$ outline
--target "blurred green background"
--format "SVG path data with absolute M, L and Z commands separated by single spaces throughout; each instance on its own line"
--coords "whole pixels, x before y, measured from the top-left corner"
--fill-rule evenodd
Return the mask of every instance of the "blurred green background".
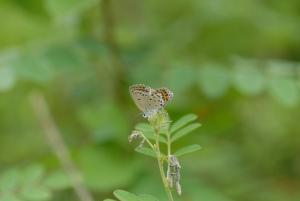
M 149 0 L 144 1 L 136 0 L 1 0 L 0 5 L 0 191 L 0 201 L 47 200 L 78 200 L 59 163 L 46 141 L 28 99 L 32 91 L 40 91 L 44 94 L 61 134 L 85 180 L 85 184 L 97 201 L 111 196 L 114 189 L 124 189 L 134 193 L 145 193 L 154 195 L 164 201 L 165 197 L 157 168 L 156 161 L 134 152 L 135 145 L 128 145 L 127 137 L 137 122 L 144 121 L 129 95 L 128 85 L 141 83 L 156 87 L 166 86 L 174 92 L 174 99 L 166 106 L 173 121 L 187 113 L 196 113 L 203 126 L 188 137 L 178 143 L 174 144 L 174 148 L 195 142 L 201 144 L 204 149 L 181 159 L 183 195 L 175 200 L 189 201 L 300 201 L 300 106 L 300 0 L 175 0 L 171 1 Z

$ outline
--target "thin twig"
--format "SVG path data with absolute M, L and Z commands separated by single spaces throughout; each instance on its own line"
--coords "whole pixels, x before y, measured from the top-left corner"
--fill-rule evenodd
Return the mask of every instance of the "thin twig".
M 83 180 L 81 175 L 79 171 L 72 162 L 69 151 L 62 138 L 58 128 L 55 123 L 51 115 L 47 104 L 44 97 L 41 93 L 35 92 L 30 95 L 30 102 L 39 123 L 44 132 L 47 141 L 52 150 L 57 157 L 61 165 L 65 171 L 69 178 L 72 186 L 80 201 L 94 201 L 94 200 L 90 192 L 86 188 L 83 184 Z
M 111 66 L 114 70 L 114 74 L 113 80 L 116 81 L 112 84 L 114 84 L 114 90 L 115 96 L 117 101 L 125 99 L 122 97 L 121 88 L 123 87 L 124 77 L 124 67 L 122 62 L 120 53 L 116 38 L 116 24 L 114 16 L 113 9 L 112 0 L 101 0 L 101 4 L 100 5 L 101 9 L 101 13 L 103 28 L 103 33 L 104 41 L 108 49 Z
M 142 133 L 141 134 L 141 135 L 143 138 L 148 144 L 152 149 L 154 152 L 155 150 L 153 145 L 147 137 Z

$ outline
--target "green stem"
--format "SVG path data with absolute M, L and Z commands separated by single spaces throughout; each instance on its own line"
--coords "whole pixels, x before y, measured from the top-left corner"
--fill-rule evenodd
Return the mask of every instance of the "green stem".
M 155 151 L 154 147 L 152 143 L 150 141 L 145 135 L 141 133 L 141 137 L 142 135 L 143 139 L 145 139 L 145 140 L 152 149 L 153 150 Z
M 166 156 L 170 156 L 171 154 L 171 144 L 170 133 L 168 130 L 167 137 L 167 145 L 168 155 Z
M 165 175 L 163 165 L 163 159 L 160 151 L 159 142 L 159 136 L 160 132 L 159 129 L 155 129 L 156 137 L 156 141 L 155 145 L 157 158 L 159 169 L 163 184 L 169 201 L 174 201 L 171 191 L 169 188 L 168 182 Z M 169 144 L 168 146 L 168 153 L 169 151 Z

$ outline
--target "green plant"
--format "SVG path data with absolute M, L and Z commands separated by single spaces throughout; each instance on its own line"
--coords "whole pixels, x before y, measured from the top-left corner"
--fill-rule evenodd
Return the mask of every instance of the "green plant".
M 172 149 L 172 144 L 201 126 L 201 124 L 195 121 L 198 117 L 193 114 L 189 114 L 182 117 L 173 123 L 171 123 L 169 116 L 166 110 L 162 109 L 148 118 L 148 123 L 139 123 L 136 125 L 134 130 L 129 137 L 129 143 L 135 140 L 139 140 L 139 146 L 134 150 L 142 154 L 156 158 L 164 188 L 168 197 L 168 201 L 174 201 L 172 190 L 175 189 L 179 196 L 181 195 L 180 172 L 181 167 L 178 158 L 186 154 L 191 153 L 200 149 L 200 145 L 196 144 L 186 146 L 179 149 L 174 152 Z M 122 190 L 118 190 L 113 193 L 120 201 L 157 201 L 157 199 L 151 196 L 145 195 L 136 195 Z M 161 147 L 166 146 L 166 153 L 163 153 Z M 111 201 L 111 199 L 106 199 L 106 201 Z
M 43 165 L 37 164 L 33 164 L 29 166 L 22 169 L 18 168 L 15 168 L 4 171 L 0 176 L 0 201 L 20 201 L 24 200 L 29 201 L 46 201 L 51 199 L 55 191 L 60 190 L 66 189 L 70 187 L 70 182 L 68 178 L 61 170 L 57 170 L 53 172 L 47 174 Z

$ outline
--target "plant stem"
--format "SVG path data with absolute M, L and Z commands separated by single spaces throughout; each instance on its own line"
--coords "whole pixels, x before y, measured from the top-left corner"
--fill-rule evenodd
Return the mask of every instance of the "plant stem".
M 168 197 L 168 200 L 170 201 L 174 201 L 171 191 L 169 187 L 168 182 L 165 175 L 163 165 L 163 161 L 162 156 L 160 151 L 159 140 L 159 136 L 160 132 L 159 129 L 155 129 L 156 137 L 156 141 L 155 145 L 157 158 L 159 169 L 163 184 Z M 169 144 L 168 146 L 168 151 L 169 149 Z
M 167 134 L 167 147 L 168 155 L 166 156 L 170 156 L 171 154 L 171 142 L 170 135 L 170 131 L 168 131 Z
M 124 83 L 124 68 L 123 64 L 121 60 L 121 56 L 117 42 L 116 31 L 116 23 L 113 11 L 113 4 L 112 0 L 102 0 L 100 5 L 101 9 L 102 19 L 103 33 L 104 41 L 107 47 L 108 51 L 109 60 L 111 69 L 113 69 L 113 74 L 111 74 L 111 78 L 114 82 L 113 84 L 112 82 L 113 91 L 115 98 L 119 103 L 123 102 L 120 100 L 124 100 L 124 95 L 122 92 L 121 94 Z
M 145 140 L 152 149 L 153 150 L 155 151 L 153 144 L 151 143 L 147 137 L 143 134 L 140 135 L 144 138 L 142 139 L 146 139 Z
M 39 123 L 44 132 L 46 139 L 52 150 L 56 156 L 65 172 L 69 177 L 72 186 L 80 201 L 94 201 L 92 195 L 85 186 L 83 182 L 83 179 L 81 174 L 73 162 L 71 158 L 70 153 L 53 118 L 50 113 L 48 105 L 43 95 L 37 92 L 33 92 L 30 96 L 30 100 L 31 104 L 36 116 Z

